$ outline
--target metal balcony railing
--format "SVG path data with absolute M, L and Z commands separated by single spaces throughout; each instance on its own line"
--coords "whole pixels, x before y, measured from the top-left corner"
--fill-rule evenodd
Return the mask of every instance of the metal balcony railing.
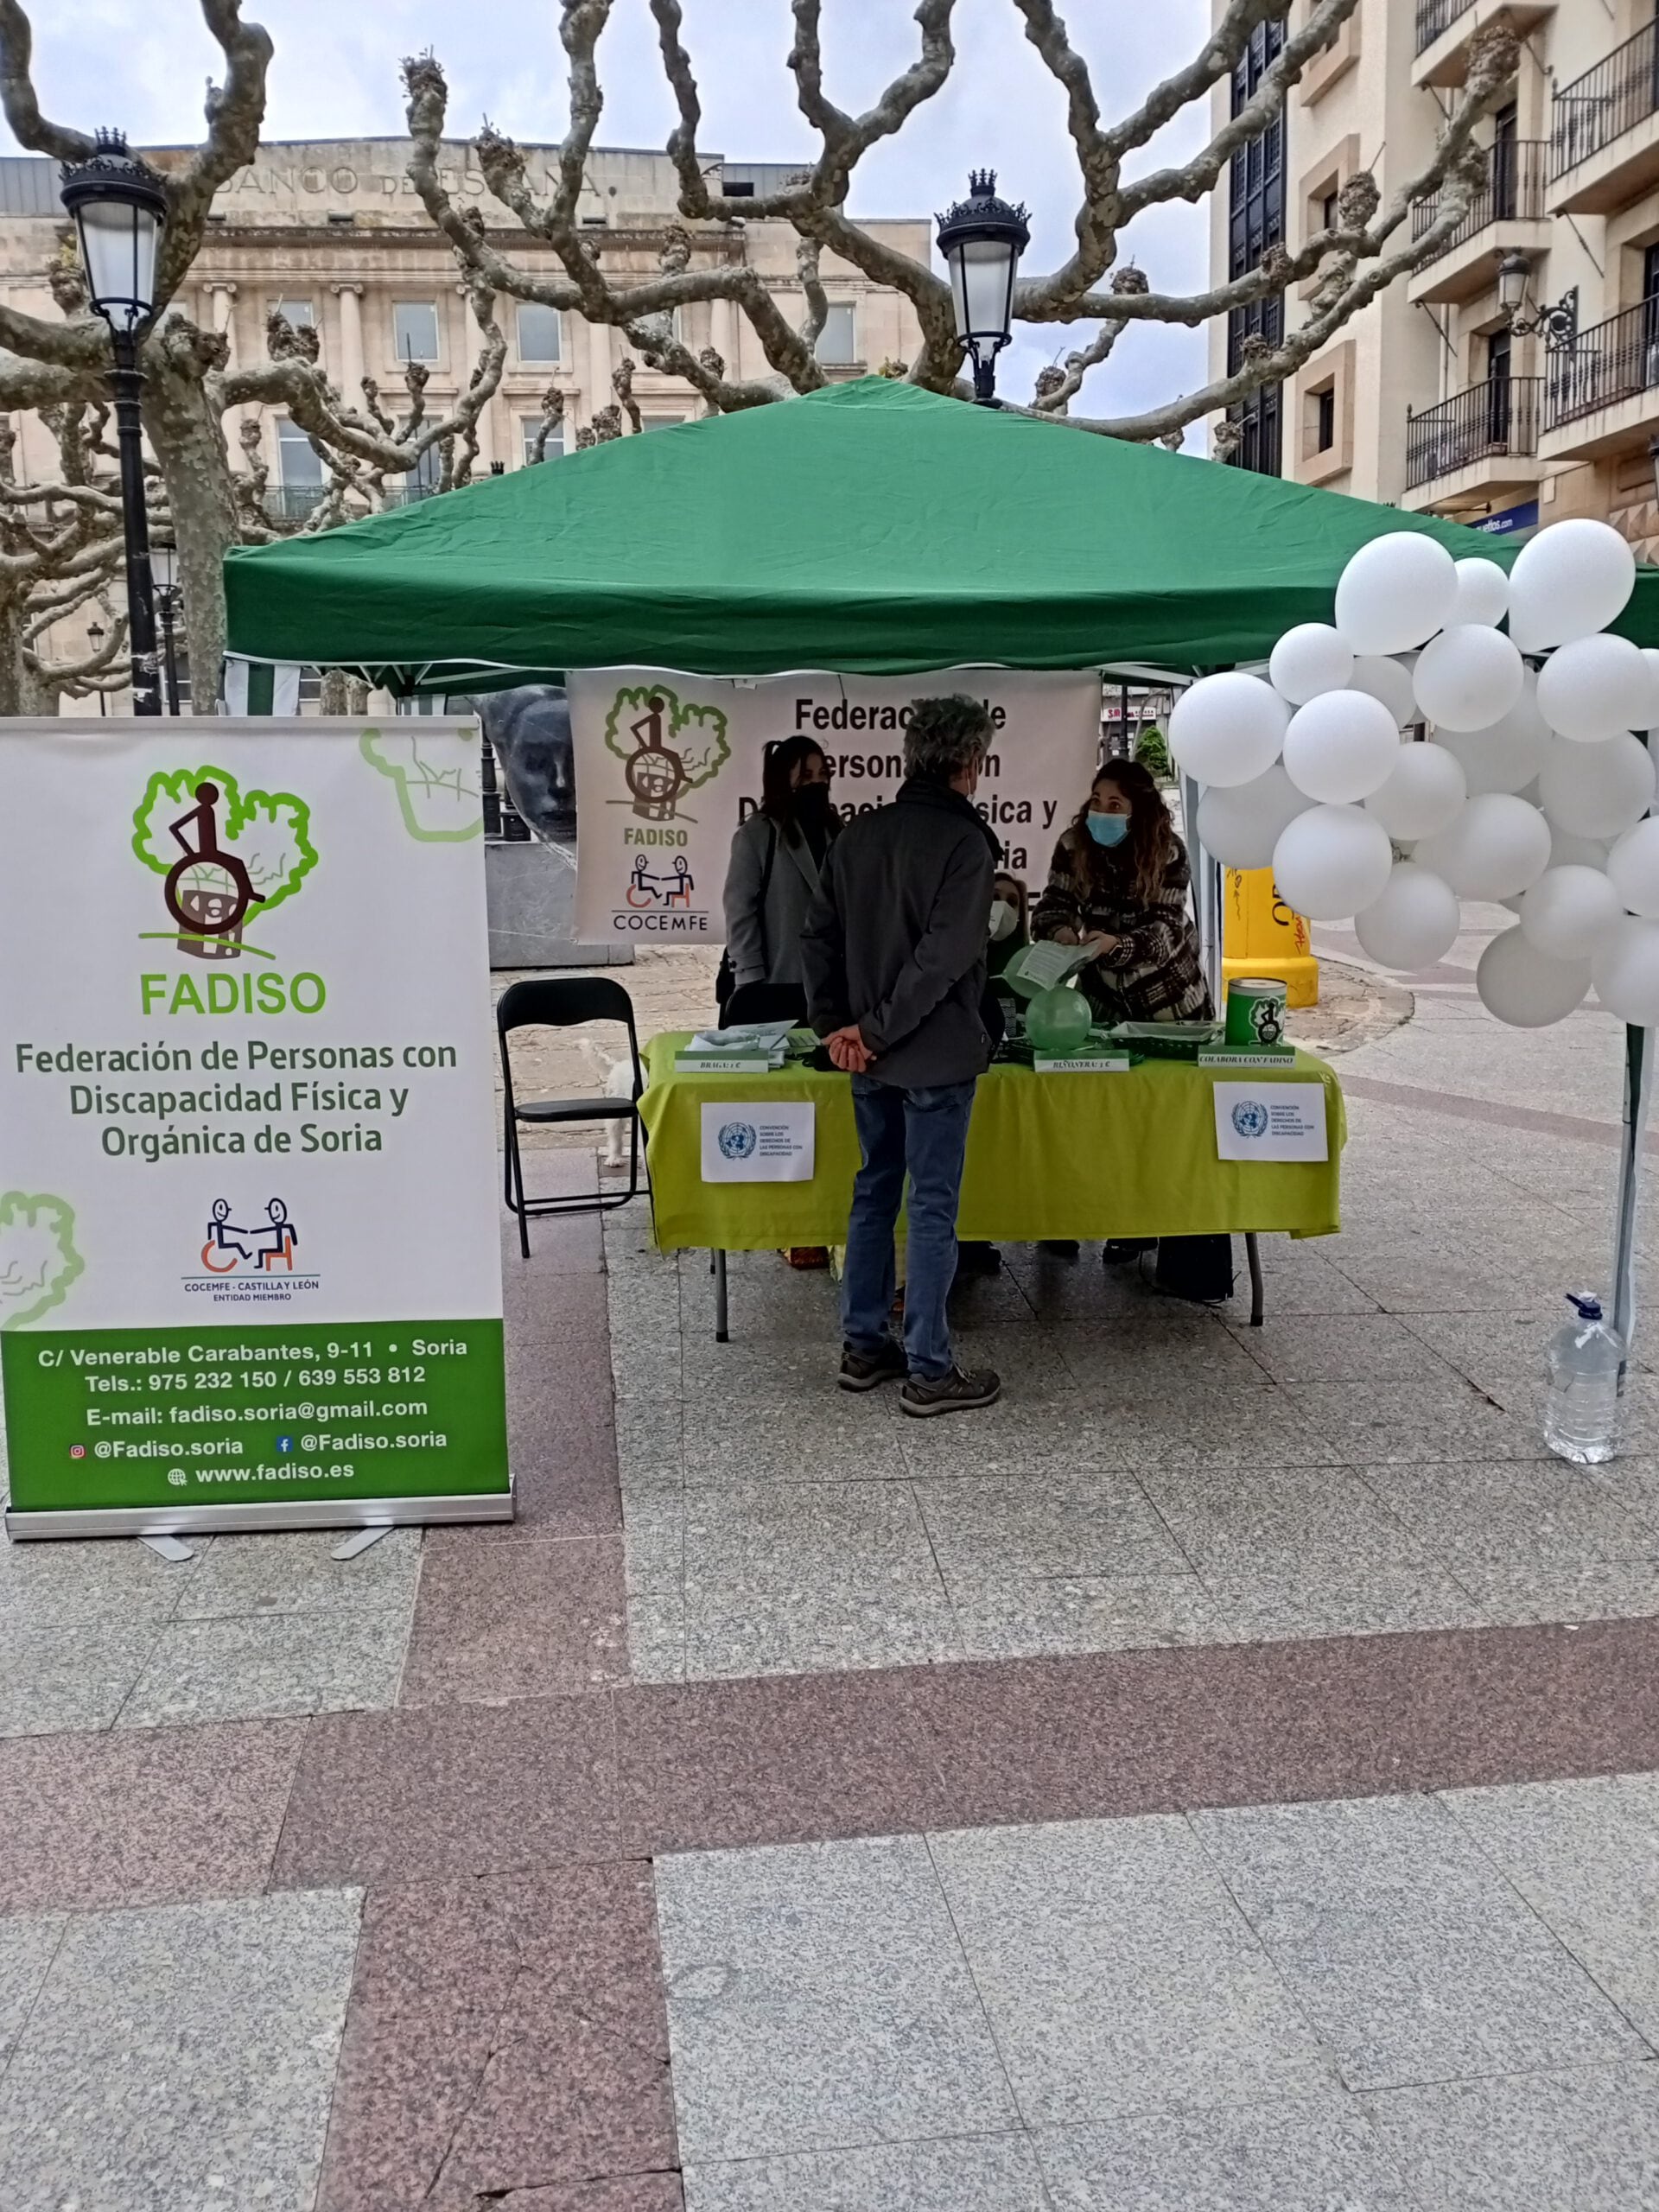
M 1644 301 L 1602 322 L 1579 332 L 1569 344 L 1551 350 L 1547 358 L 1547 427 L 1552 430 L 1646 391 L 1659 391 L 1659 297 Z
M 300 522 L 305 520 L 327 497 L 328 486 L 322 483 L 267 486 L 264 494 L 264 503 L 267 514 L 276 522 Z
M 1471 195 L 1465 216 L 1422 265 L 1428 266 L 1494 223 L 1507 220 L 1537 220 L 1544 218 L 1550 141 L 1509 139 L 1495 144 L 1487 152 L 1484 179 Z M 1412 234 L 1414 240 L 1421 238 L 1435 222 L 1445 203 L 1446 194 L 1438 194 L 1413 204 Z
M 1442 35 L 1459 16 L 1467 12 L 1474 5 L 1474 0 L 1417 0 L 1415 13 L 1415 52 L 1421 55 Z
M 1554 92 L 1552 113 L 1551 176 L 1557 180 L 1659 111 L 1659 25 L 1650 22 L 1588 71 Z
M 1408 416 L 1407 436 L 1407 486 L 1414 489 L 1484 459 L 1535 454 L 1539 426 L 1541 378 L 1536 376 L 1493 379 L 1470 388 L 1433 408 Z
M 402 482 L 385 486 L 383 496 L 383 508 L 392 508 L 415 504 L 437 494 L 442 487 L 437 484 L 407 480 Z

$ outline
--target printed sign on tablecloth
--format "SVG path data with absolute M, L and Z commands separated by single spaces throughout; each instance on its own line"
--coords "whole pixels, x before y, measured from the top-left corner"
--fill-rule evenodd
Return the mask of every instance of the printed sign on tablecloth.
M 815 1104 L 810 1102 L 757 1102 L 706 1103 L 701 1106 L 701 1166 L 703 1183 L 811 1181 L 815 1172 Z
M 640 668 L 571 673 L 569 696 L 579 809 L 577 932 L 587 942 L 719 944 L 725 937 L 722 895 L 734 833 L 758 807 L 766 748 L 792 735 L 810 736 L 821 745 L 834 770 L 833 801 L 843 818 L 891 802 L 903 779 L 904 729 L 913 700 L 957 691 L 985 701 L 995 729 L 975 804 L 1003 844 L 1006 867 L 1039 890 L 1058 836 L 1085 798 L 1099 750 L 1101 688 L 1097 673 L 960 669 L 883 679 L 811 673 L 761 679 L 709 678 Z
M 1254 1084 L 1218 1082 L 1213 1086 L 1218 1158 L 1229 1160 L 1324 1162 L 1328 1157 L 1325 1091 L 1320 1083 Z

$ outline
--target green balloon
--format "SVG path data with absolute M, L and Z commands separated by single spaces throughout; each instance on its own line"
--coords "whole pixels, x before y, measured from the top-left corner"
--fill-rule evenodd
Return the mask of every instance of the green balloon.
M 1042 992 L 1030 1001 L 1026 1016 L 1027 1033 L 1033 1046 L 1044 1054 L 1062 1057 L 1077 1050 L 1087 1038 L 1094 1019 L 1090 1004 L 1077 990 L 1062 985 Z

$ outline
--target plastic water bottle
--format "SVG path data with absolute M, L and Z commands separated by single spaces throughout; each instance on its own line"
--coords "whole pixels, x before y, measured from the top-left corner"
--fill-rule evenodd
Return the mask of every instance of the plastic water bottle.
M 1544 1439 L 1550 1451 L 1578 1465 L 1600 1464 L 1615 1455 L 1619 1411 L 1619 1377 L 1626 1351 L 1618 1332 L 1604 1319 L 1600 1301 L 1592 1295 L 1567 1294 L 1578 1317 L 1553 1336 L 1548 1351 L 1548 1393 L 1544 1419 Z

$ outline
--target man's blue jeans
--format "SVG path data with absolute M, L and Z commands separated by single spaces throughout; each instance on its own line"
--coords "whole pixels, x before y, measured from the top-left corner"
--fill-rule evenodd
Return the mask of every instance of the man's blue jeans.
M 894 1230 L 909 1173 L 908 1223 L 904 1341 L 910 1372 L 930 1381 L 943 1378 L 954 1366 L 945 1305 L 957 1268 L 957 1214 L 976 1081 L 938 1087 L 903 1088 L 857 1074 L 851 1080 L 862 1164 L 855 1180 L 848 1234 L 842 1293 L 843 1337 L 849 1349 L 868 1357 L 886 1340 L 896 1285 Z

